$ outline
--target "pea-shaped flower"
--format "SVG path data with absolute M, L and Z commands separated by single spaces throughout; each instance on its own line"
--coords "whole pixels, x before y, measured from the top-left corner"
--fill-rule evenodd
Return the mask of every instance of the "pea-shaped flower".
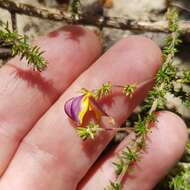
M 75 97 L 72 98 L 67 101 L 66 102 L 64 107 L 65 111 L 65 112 L 71 119 L 72 120 L 79 126 L 80 126 L 83 124 L 83 120 L 85 116 L 89 111 L 93 111 L 95 114 L 97 120 L 99 120 L 101 116 L 108 116 L 100 106 L 95 99 L 95 98 L 92 92 L 88 91 L 87 92 L 79 96 Z

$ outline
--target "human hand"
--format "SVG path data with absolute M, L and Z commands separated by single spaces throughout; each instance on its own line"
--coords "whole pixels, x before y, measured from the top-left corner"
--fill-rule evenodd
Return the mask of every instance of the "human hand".
M 41 73 L 35 72 L 20 62 L 18 58 L 14 58 L 0 70 L 0 149 L 0 171 L 1 175 L 0 188 L 2 190 L 89 190 L 103 190 L 109 183 L 109 181 L 114 179 L 114 169 L 112 163 L 116 158 L 117 153 L 129 142 L 129 136 L 116 148 L 99 160 L 94 164 L 100 154 L 113 137 L 114 133 L 105 133 L 101 134 L 94 140 L 82 141 L 76 133 L 74 127 L 64 112 L 64 105 L 65 101 L 74 96 L 81 87 L 85 87 L 92 89 L 98 87 L 103 83 L 109 81 L 115 84 L 122 84 L 141 83 L 149 79 L 153 78 L 161 65 L 161 51 L 151 40 L 138 36 L 133 36 L 122 40 L 115 45 L 97 60 L 101 52 L 100 44 L 96 36 L 91 32 L 81 27 L 70 26 L 51 33 L 47 36 L 38 38 L 35 43 L 39 45 L 45 52 L 44 56 L 49 61 L 48 69 Z M 128 176 L 123 182 L 123 190 L 150 190 L 168 171 L 173 166 L 183 153 L 187 137 L 186 127 L 183 121 L 176 115 L 172 113 L 164 111 L 159 113 L 155 124 L 147 140 L 147 148 L 140 161 L 134 166 L 132 176 Z M 106 107 L 106 111 L 115 118 L 117 127 L 121 125 L 133 110 L 145 97 L 152 84 L 147 84 L 137 91 L 131 99 L 127 99 L 121 96 L 112 97 L 113 101 L 112 106 Z

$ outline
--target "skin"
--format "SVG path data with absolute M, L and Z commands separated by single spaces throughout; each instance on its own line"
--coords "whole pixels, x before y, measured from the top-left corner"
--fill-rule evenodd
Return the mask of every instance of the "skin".
M 49 63 L 47 70 L 41 73 L 36 73 L 22 63 L 16 58 L 12 60 L 0 70 L 0 150 L 0 170 L 1 174 L 0 189 L 5 190 L 19 189 L 20 190 L 76 190 L 83 190 L 103 189 L 108 183 L 110 179 L 114 179 L 114 173 L 112 163 L 118 152 L 129 142 L 129 136 L 116 148 L 100 159 L 95 164 L 95 162 L 112 138 L 114 134 L 113 132 L 102 133 L 94 140 L 82 141 L 75 131 L 75 127 L 64 112 L 64 103 L 71 97 L 76 96 L 81 87 L 91 89 L 98 88 L 103 83 L 109 81 L 113 83 L 122 85 L 132 83 L 143 84 L 137 91 L 131 99 L 125 97 L 117 93 L 103 102 L 101 104 L 108 114 L 114 117 L 116 122 L 115 127 L 120 126 L 126 119 L 137 105 L 142 101 L 153 84 L 152 80 L 162 63 L 161 52 L 155 43 L 148 39 L 140 36 L 132 36 L 118 42 L 104 54 L 100 57 L 101 51 L 101 47 L 98 39 L 95 34 L 81 27 L 65 27 L 44 37 L 37 38 L 34 43 L 39 45 L 42 49 L 46 51 L 44 55 Z M 158 120 L 154 125 L 147 141 L 147 149 L 141 160 L 134 168 L 133 177 L 126 177 L 123 182 L 123 190 L 135 190 L 137 189 L 148 190 L 152 189 L 159 179 L 165 175 L 168 171 L 177 161 L 183 153 L 187 137 L 187 131 L 184 122 L 177 116 L 169 112 L 160 112 L 158 115 Z M 108 126 L 107 121 L 101 120 L 102 127 Z

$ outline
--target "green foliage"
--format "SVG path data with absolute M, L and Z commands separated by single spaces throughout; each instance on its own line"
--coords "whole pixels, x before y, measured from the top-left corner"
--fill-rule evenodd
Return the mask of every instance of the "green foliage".
M 188 142 L 186 146 L 185 152 L 183 157 L 182 161 L 186 163 L 187 162 L 188 163 L 190 163 L 190 142 Z M 189 165 L 190 165 L 190 164 L 189 164 Z
M 116 85 L 112 85 L 112 83 L 111 82 L 107 82 L 103 84 L 100 88 L 95 90 L 95 95 L 96 99 L 100 99 L 104 97 L 105 96 L 107 96 L 112 93 L 112 88 L 114 87 L 123 89 L 122 90 L 122 92 L 125 96 L 132 97 L 132 96 L 134 93 L 137 87 L 136 85 L 132 84 L 128 84 L 124 86 Z
M 133 150 L 128 147 L 127 147 L 123 150 L 122 151 L 121 156 L 122 158 L 128 160 L 126 161 L 132 162 L 136 161 L 138 157 L 138 153 L 137 152 Z
M 173 94 L 173 85 L 172 81 L 176 81 L 180 79 L 178 78 L 177 73 L 177 68 L 175 64 L 173 63 L 175 54 L 177 52 L 177 48 L 176 47 L 182 41 L 178 38 L 180 37 L 180 32 L 178 28 L 178 14 L 176 10 L 174 9 L 168 9 L 166 16 L 167 16 L 168 22 L 168 27 L 170 34 L 167 38 L 163 50 L 163 65 L 156 75 L 156 82 L 153 89 L 150 92 L 148 97 L 145 101 L 145 103 L 143 107 L 145 110 L 151 109 L 152 106 L 153 111 L 157 110 L 164 109 L 166 105 L 166 101 L 165 96 L 167 93 L 172 92 Z
M 111 182 L 110 181 L 110 185 L 106 188 L 104 189 L 107 190 L 121 190 L 121 185 L 119 183 Z
M 129 168 L 130 164 L 134 163 L 138 158 L 139 155 L 137 151 L 135 150 L 134 150 L 128 146 L 129 147 L 126 147 L 122 150 L 120 155 L 118 156 L 118 160 L 114 162 L 113 163 L 114 167 L 115 165 L 115 171 L 117 176 L 119 176 L 125 173 L 128 168 Z
M 188 144 L 187 142 L 186 149 L 187 152 L 190 156 L 190 141 Z
M 40 51 L 40 48 L 37 46 L 31 47 L 27 42 L 27 37 L 19 34 L 14 31 L 10 31 L 8 24 L 3 24 L 5 23 L 0 22 L 0 27 L 1 25 L 0 32 L 0 37 L 1 45 L 5 45 L 10 47 L 12 52 L 13 57 L 17 55 L 20 56 L 21 61 L 24 57 L 26 59 L 28 64 L 32 66 L 34 70 L 41 71 L 42 71 L 47 67 L 47 63 L 45 59 L 42 57 L 43 51 Z
M 125 161 L 121 158 L 120 157 L 117 161 L 113 162 L 113 164 L 115 167 L 115 171 L 117 176 L 119 176 L 123 171 L 126 166 L 126 165 Z
M 81 139 L 86 140 L 88 138 L 94 139 L 98 132 L 98 131 L 102 130 L 101 129 L 99 125 L 92 122 L 90 122 L 87 127 L 77 127 L 77 131 Z
M 161 84 L 163 81 L 168 84 L 171 82 L 171 79 L 174 80 L 176 76 L 177 69 L 176 66 L 171 63 L 167 64 L 163 65 L 163 66 L 159 71 L 157 74 L 156 79 L 157 84 Z M 165 57 L 167 56 L 165 53 Z
M 142 120 L 142 119 L 139 115 L 139 119 L 135 122 L 135 129 L 134 130 L 137 136 L 145 136 L 149 130 L 148 126 L 147 128 L 147 123 L 146 119 Z
M 74 20 L 78 17 L 80 8 L 80 3 L 81 5 L 80 0 L 72 0 L 70 4 L 70 8 L 72 15 L 72 16 Z
M 96 99 L 100 99 L 105 96 L 107 96 L 111 93 L 112 89 L 112 84 L 109 82 L 105 83 L 99 88 L 100 89 L 95 90 L 95 95 Z
M 183 102 L 186 107 L 189 108 L 190 108 L 190 99 L 185 99 Z
M 156 75 L 154 87 L 152 89 L 149 93 L 142 106 L 139 115 L 135 121 L 134 119 L 132 123 L 134 126 L 134 133 L 135 137 L 130 144 L 127 145 L 119 154 L 117 160 L 113 164 L 115 169 L 116 177 L 115 181 L 111 181 L 109 185 L 104 189 L 109 190 L 121 190 L 122 186 L 121 185 L 122 180 L 125 173 L 131 171 L 134 162 L 137 162 L 140 158 L 140 156 L 143 152 L 144 148 L 146 148 L 146 139 L 147 135 L 151 129 L 149 124 L 156 121 L 156 116 L 155 112 L 163 109 L 167 109 L 167 105 L 166 94 L 172 94 L 176 97 L 181 99 L 187 107 L 190 107 L 190 94 L 183 90 L 182 86 L 190 83 L 190 71 L 185 68 L 181 75 L 178 67 L 174 63 L 174 58 L 177 51 L 177 47 L 181 42 L 180 38 L 180 33 L 178 25 L 178 12 L 174 9 L 168 9 L 166 16 L 168 20 L 168 28 L 169 34 L 166 40 L 165 45 L 163 49 L 163 65 L 160 69 Z M 111 94 L 114 87 L 122 89 L 122 93 L 126 96 L 131 97 L 134 93 L 137 87 L 136 85 L 128 84 L 124 86 L 114 85 L 109 82 L 103 84 L 100 88 L 92 91 L 88 91 L 87 89 L 82 89 L 83 93 L 91 92 L 93 97 L 97 100 L 99 100 L 102 98 Z M 98 132 L 107 130 L 126 131 L 121 128 L 117 129 L 113 127 L 114 128 L 101 128 L 99 124 L 93 123 L 89 123 L 88 127 L 78 127 L 77 130 L 80 137 L 84 140 L 88 138 L 94 139 Z M 185 173 L 180 173 L 180 176 L 171 176 L 169 186 L 174 188 L 174 190 L 183 184 L 188 187 L 185 183 L 184 177 L 187 172 L 186 170 Z M 72 1 L 73 12 L 73 16 L 77 16 L 75 15 L 78 14 L 78 5 L 79 1 Z M 177 91 L 174 86 L 175 82 L 181 85 L 181 89 Z
M 190 70 L 184 69 L 182 78 L 180 82 L 188 84 L 190 84 Z
M 123 89 L 126 89 L 125 95 L 131 97 L 135 91 L 136 87 L 133 85 L 127 85 L 123 86 L 117 85 L 112 85 L 112 83 L 110 82 L 106 82 L 99 88 L 91 91 L 85 88 L 83 88 L 81 89 L 81 93 L 85 95 L 86 94 L 90 94 L 95 101 L 97 101 L 111 94 L 112 93 L 112 89 L 113 87 L 120 88 L 122 93 L 123 93 Z M 126 131 L 126 129 L 124 128 L 116 128 L 112 127 L 108 128 L 101 128 L 98 123 L 94 123 L 90 122 L 87 127 L 78 127 L 76 128 L 77 132 L 82 139 L 85 140 L 88 138 L 94 139 L 98 132 L 103 131 L 109 131 L 113 130 L 118 131 Z M 109 124 L 114 125 L 115 123 L 114 118 L 110 117 L 112 116 L 107 116 L 109 120 Z M 98 105 L 98 102 L 97 103 Z
M 157 86 L 153 87 L 153 88 L 149 93 L 149 95 L 144 102 L 144 104 L 142 108 L 145 111 L 147 111 L 151 109 L 152 107 L 153 109 L 153 105 L 155 106 L 153 112 L 155 109 L 160 110 L 165 108 L 166 102 L 165 96 L 167 92 L 166 88 L 165 90 L 164 88 L 164 84 L 161 85 L 163 86 Z
M 141 112 L 137 118 L 137 120 L 133 120 L 132 123 L 135 127 L 134 126 L 134 131 L 136 135 L 136 139 L 132 143 L 129 150 L 129 146 L 125 149 L 121 151 L 121 153 L 118 157 L 117 161 L 113 163 L 115 167 L 116 177 L 115 183 L 121 184 L 122 178 L 125 173 L 130 171 L 130 169 L 133 163 L 138 160 L 143 149 L 146 145 L 146 137 L 150 129 L 150 124 L 152 121 L 156 121 L 156 117 L 154 112 L 163 109 L 167 108 L 166 101 L 166 94 L 171 93 L 176 95 L 174 96 L 181 98 L 182 100 L 186 100 L 186 104 L 190 105 L 189 94 L 185 92 L 181 93 L 175 93 L 174 82 L 179 84 L 179 81 L 182 85 L 185 83 L 189 83 L 190 79 L 190 70 L 184 70 L 183 75 L 178 75 L 178 69 L 174 62 L 174 57 L 177 50 L 176 46 L 181 43 L 180 36 L 180 32 L 178 28 L 178 12 L 174 9 L 168 9 L 167 14 L 169 35 L 167 37 L 165 45 L 163 49 L 163 65 L 156 75 L 154 87 L 149 93 L 141 108 Z M 175 189 L 180 183 L 184 182 L 183 178 L 175 177 L 177 178 L 171 178 L 170 186 L 175 186 Z M 126 155 L 124 157 L 120 155 Z
M 126 96 L 132 97 L 132 96 L 136 89 L 137 88 L 136 85 L 132 84 L 127 84 L 129 85 L 125 85 L 123 88 L 123 94 Z
M 174 8 L 169 8 L 166 15 L 168 20 L 168 29 L 171 34 L 172 35 L 169 35 L 166 41 L 165 45 L 163 49 L 163 53 L 165 60 L 166 64 L 170 63 L 171 64 L 173 60 L 174 56 L 177 51 L 177 50 L 176 46 L 180 44 L 178 43 L 181 43 L 181 40 L 179 39 L 180 35 L 180 33 L 178 25 L 179 18 L 178 17 L 178 13 L 176 9 Z
M 183 170 L 182 168 L 180 172 L 179 170 L 175 176 L 169 176 L 170 179 L 168 183 L 169 183 L 168 185 L 171 190 L 189 190 L 190 188 L 190 180 L 189 182 L 190 176 L 190 168 L 183 168 Z

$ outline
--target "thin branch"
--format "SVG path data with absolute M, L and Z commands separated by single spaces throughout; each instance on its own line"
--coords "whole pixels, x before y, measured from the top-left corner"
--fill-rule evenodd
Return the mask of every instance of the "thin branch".
M 178 8 L 186 11 L 190 13 L 190 9 L 187 7 L 186 7 L 181 3 L 172 2 L 170 5 Z
M 21 61 L 24 57 L 26 59 L 28 64 L 34 67 L 33 68 L 33 69 L 38 71 L 42 71 L 46 68 L 48 63 L 47 62 L 42 55 L 43 53 L 38 46 L 30 46 L 27 42 L 27 37 L 23 35 L 21 35 L 14 31 L 11 31 L 9 28 L 8 23 L 4 23 L 2 22 L 1 21 L 0 26 L 2 26 L 0 30 L 0 45 L 6 47 L 10 47 L 12 55 L 12 56 L 16 56 L 16 55 L 20 56 Z
M 73 23 L 89 25 L 95 26 L 102 27 L 102 26 L 111 28 L 127 30 L 127 29 L 140 31 L 161 32 L 167 33 L 168 32 L 168 28 L 167 21 L 164 20 L 162 21 L 151 22 L 145 21 L 132 20 L 126 17 L 112 17 L 98 16 L 82 15 L 81 14 L 77 20 L 73 20 L 72 13 L 57 9 L 53 8 L 49 8 L 42 6 L 35 6 L 27 4 L 16 2 L 12 0 L 0 0 L 0 7 L 7 10 L 12 11 L 19 14 L 25 14 L 25 15 L 38 17 L 43 19 L 47 19 L 57 21 L 64 21 L 67 23 Z M 181 31 L 181 33 L 188 34 L 190 33 L 190 22 L 188 21 L 180 21 L 179 23 L 179 27 Z
M 13 56 L 12 55 L 12 54 L 10 49 L 8 48 L 0 48 L 0 59 L 7 59 Z
M 10 11 L 11 17 L 12 27 L 13 31 L 17 31 L 17 20 L 16 13 L 14 11 Z
M 64 11 L 58 10 L 58 9 L 43 7 L 45 6 L 35 6 L 23 3 L 20 3 L 16 1 L 10 0 L 0 0 L 0 7 L 7 10 L 20 14 L 24 14 L 25 15 L 38 17 L 43 19 L 47 19 L 57 21 L 67 21 L 71 20 L 71 14 Z

